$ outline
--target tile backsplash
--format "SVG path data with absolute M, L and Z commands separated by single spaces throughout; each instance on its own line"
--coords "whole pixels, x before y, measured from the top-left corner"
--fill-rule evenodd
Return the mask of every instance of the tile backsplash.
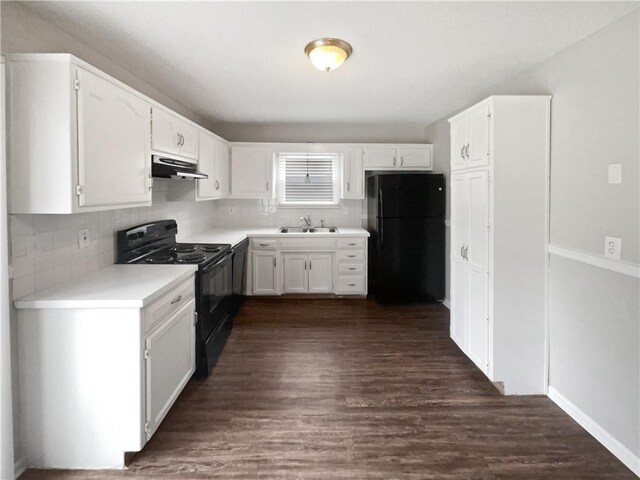
M 278 208 L 270 201 L 230 199 L 201 202 L 167 201 L 167 195 L 172 181 L 159 180 L 154 183 L 153 206 L 68 215 L 10 215 L 12 299 L 16 299 L 32 293 L 47 289 L 57 284 L 113 264 L 115 260 L 115 233 L 119 230 L 150 221 L 172 218 L 178 222 L 179 240 L 212 227 L 271 226 L 298 225 L 300 216 L 310 213 L 314 225 L 319 225 L 322 218 L 326 225 L 347 226 L 360 226 L 364 220 L 364 202 L 360 200 L 347 200 L 338 208 L 316 209 Z M 88 228 L 90 242 L 87 248 L 78 248 L 78 230 Z

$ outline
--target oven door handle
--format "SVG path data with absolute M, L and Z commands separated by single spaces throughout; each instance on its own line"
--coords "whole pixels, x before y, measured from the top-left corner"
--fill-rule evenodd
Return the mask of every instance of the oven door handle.
M 233 253 L 233 251 L 229 251 L 219 260 L 212 265 L 211 265 L 207 267 L 202 270 L 202 273 L 207 273 L 209 272 L 227 260 Z

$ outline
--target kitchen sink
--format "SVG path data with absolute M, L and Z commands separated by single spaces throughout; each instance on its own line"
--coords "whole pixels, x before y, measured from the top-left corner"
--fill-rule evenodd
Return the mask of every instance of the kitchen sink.
M 338 233 L 338 227 L 316 227 L 312 228 L 304 227 L 281 227 L 278 231 L 278 233 Z

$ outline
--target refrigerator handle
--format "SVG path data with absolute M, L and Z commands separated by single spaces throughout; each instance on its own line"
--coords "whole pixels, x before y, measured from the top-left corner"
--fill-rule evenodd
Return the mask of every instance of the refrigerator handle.
M 383 212 L 383 194 L 382 187 L 379 187 L 378 190 L 379 213 L 378 217 L 384 217 Z
M 378 220 L 378 236 L 379 240 L 378 244 L 380 249 L 384 248 L 383 247 L 384 239 L 384 222 L 383 218 L 380 217 L 376 220 Z

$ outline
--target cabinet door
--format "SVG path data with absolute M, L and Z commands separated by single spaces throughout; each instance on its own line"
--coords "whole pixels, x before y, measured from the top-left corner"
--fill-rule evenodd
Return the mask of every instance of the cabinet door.
M 308 289 L 309 293 L 333 293 L 333 256 L 330 254 L 311 254 L 309 257 L 308 273 L 309 277 L 308 284 L 309 288 Z
M 260 251 L 252 253 L 252 275 L 253 293 L 257 295 L 264 294 L 278 294 L 277 281 L 277 258 L 275 252 L 264 252 Z
M 489 195 L 488 174 L 487 170 L 468 174 L 469 202 L 469 217 L 468 248 L 466 252 L 468 271 L 469 307 L 468 355 L 484 373 L 488 373 L 488 327 L 488 277 L 489 211 Z
M 463 259 L 452 256 L 451 262 L 450 307 L 450 336 L 465 353 L 467 350 L 468 310 L 468 267 Z
M 179 131 L 183 121 L 162 109 L 153 107 L 152 112 L 152 143 L 151 148 L 155 151 L 179 155 L 180 151 L 180 145 L 182 141 Z
M 364 147 L 363 152 L 364 165 L 366 169 L 372 170 L 377 169 L 395 168 L 397 166 L 396 149 L 395 147 Z
M 195 370 L 195 300 L 192 300 L 152 332 L 146 339 L 146 402 L 147 440 L 151 437 L 183 389 Z
M 102 206 L 130 204 L 143 204 L 151 202 L 151 194 L 150 117 L 150 107 L 146 102 L 115 85 L 85 70 L 78 69 L 77 74 L 80 86 L 77 94 L 78 122 L 78 182 L 80 186 L 79 206 Z
M 233 146 L 231 153 L 231 179 L 232 185 L 231 192 L 234 197 L 245 198 L 268 198 L 272 196 L 273 182 L 272 178 L 273 166 L 273 153 L 268 149 L 263 147 L 243 146 Z
M 451 256 L 464 260 L 464 250 L 468 243 L 469 213 L 469 198 L 468 175 L 457 174 L 452 176 L 451 183 Z
M 217 198 L 219 195 L 219 188 L 215 188 L 220 184 L 215 182 L 217 182 L 215 165 L 216 163 L 216 138 L 204 132 L 200 132 L 199 144 L 198 169 L 202 172 L 208 175 L 208 179 L 201 179 L 197 180 L 197 194 L 199 199 Z
M 306 255 L 290 254 L 283 254 L 283 293 L 306 293 L 308 290 L 308 260 Z
M 192 124 L 182 121 L 179 127 L 182 138 L 181 144 L 179 147 L 179 153 L 181 156 L 196 160 L 198 159 L 198 139 L 199 141 L 198 129 Z
M 467 348 L 468 300 L 468 266 L 464 256 L 464 250 L 468 242 L 469 202 L 468 176 L 458 174 L 452 176 L 451 183 L 451 276 L 450 296 L 451 300 L 451 323 L 450 330 L 452 338 L 465 353 Z
M 488 165 L 489 161 L 490 147 L 490 126 L 489 105 L 483 105 L 471 111 L 470 111 L 467 117 L 467 141 L 468 145 L 467 156 L 467 167 L 479 167 Z
M 425 148 L 409 147 L 400 147 L 397 149 L 398 165 L 400 168 L 411 169 L 428 169 L 432 168 L 431 148 L 423 147 Z
M 451 122 L 450 126 L 451 146 L 451 169 L 453 170 L 465 168 L 467 163 L 466 156 L 466 152 L 465 148 L 467 143 L 467 121 L 466 116 L 462 116 Z
M 216 138 L 215 147 L 215 169 L 216 191 L 219 197 L 226 197 L 229 193 L 229 148 L 227 144 L 217 139 Z
M 343 198 L 356 199 L 360 199 L 364 198 L 364 176 L 363 153 L 363 149 L 360 147 L 347 149 L 344 154 L 343 165 Z

